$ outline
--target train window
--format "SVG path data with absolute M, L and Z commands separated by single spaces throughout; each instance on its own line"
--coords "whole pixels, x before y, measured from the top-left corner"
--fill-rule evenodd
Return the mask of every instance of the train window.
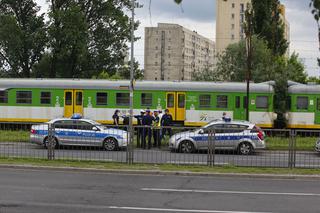
M 152 94 L 150 93 L 142 93 L 141 96 L 141 106 L 152 106 Z
M 4 104 L 2 103 L 8 103 L 8 91 L 0 91 L 0 103 Z
M 199 95 L 199 107 L 201 107 L 206 108 L 211 107 L 211 96 L 209 95 Z
M 241 105 L 240 100 L 240 96 L 236 96 L 235 99 L 235 106 L 238 110 L 239 109 Z
M 183 94 L 178 94 L 178 107 L 181 108 L 185 108 L 185 95 Z
M 173 108 L 174 106 L 174 94 L 168 94 L 167 97 L 167 107 L 169 108 Z
M 224 95 L 218 95 L 217 98 L 217 108 L 228 108 L 228 96 Z
M 32 102 L 32 92 L 30 91 L 17 91 L 16 94 L 16 103 L 19 104 L 31 104 Z
M 107 100 L 108 94 L 103 92 L 97 92 L 96 95 L 96 105 L 102 106 L 107 105 Z
M 41 92 L 40 103 L 43 104 L 51 104 L 51 92 Z
M 78 106 L 82 106 L 82 92 L 76 92 L 76 105 Z
M 299 96 L 298 98 L 297 96 L 297 106 L 296 106 L 298 110 L 307 110 L 308 108 L 308 97 Z
M 65 95 L 65 105 L 69 106 L 72 105 L 72 92 L 66 92 Z
M 120 106 L 129 106 L 130 102 L 129 95 L 129 93 L 116 93 L 116 104 Z
M 268 96 L 257 96 L 256 99 L 256 108 L 259 109 L 267 109 L 268 107 Z
M 320 111 L 320 98 L 317 98 L 317 111 Z

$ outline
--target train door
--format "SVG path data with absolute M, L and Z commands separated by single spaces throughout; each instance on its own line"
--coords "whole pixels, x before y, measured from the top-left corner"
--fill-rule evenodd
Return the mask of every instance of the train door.
M 186 110 L 185 103 L 186 105 L 185 97 L 185 93 L 183 92 L 177 92 L 176 95 L 176 120 L 179 121 L 184 121 L 185 119 Z
M 186 109 L 185 102 L 185 93 L 183 92 L 168 92 L 166 95 L 166 107 L 169 111 L 172 116 L 174 121 L 184 121 L 185 119 Z
M 316 124 L 320 124 L 320 97 L 317 97 L 316 102 L 315 117 L 315 122 Z
M 74 113 L 78 113 L 82 115 L 83 115 L 83 91 L 81 90 L 65 90 L 64 93 L 64 117 L 71 117 Z
M 175 92 L 168 92 L 166 95 L 166 108 L 170 111 L 168 112 L 172 115 L 172 119 L 175 120 L 176 120 L 176 115 L 175 111 L 176 101 Z
M 235 96 L 234 105 L 234 113 L 233 115 L 234 119 L 239 120 L 245 120 L 245 110 L 246 102 L 245 104 L 246 98 L 247 97 L 241 96 Z

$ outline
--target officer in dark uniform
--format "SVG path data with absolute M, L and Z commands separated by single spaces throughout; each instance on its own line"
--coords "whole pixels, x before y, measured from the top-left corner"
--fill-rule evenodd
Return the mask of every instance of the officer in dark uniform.
M 146 137 L 148 137 L 148 149 L 151 149 L 151 141 L 152 133 L 151 128 L 154 118 L 150 115 L 151 111 L 148 109 L 147 108 L 146 113 L 143 117 L 142 121 L 142 125 L 144 125 L 144 131 L 142 147 L 144 149 L 146 149 Z
M 172 124 L 173 118 L 172 120 L 172 116 L 173 115 L 169 114 L 169 110 L 167 109 L 166 109 L 164 114 L 161 119 L 161 126 L 163 127 L 162 129 L 161 140 L 163 139 L 166 134 L 167 132 L 171 138 L 172 135 L 172 131 L 170 127 Z
M 141 148 L 141 144 L 143 143 L 143 131 L 144 133 L 142 126 L 142 121 L 144 114 L 145 116 L 145 112 L 146 111 L 142 110 L 140 111 L 140 115 L 136 115 L 134 116 L 137 120 L 137 126 L 138 124 L 137 131 L 137 147 L 140 148 Z

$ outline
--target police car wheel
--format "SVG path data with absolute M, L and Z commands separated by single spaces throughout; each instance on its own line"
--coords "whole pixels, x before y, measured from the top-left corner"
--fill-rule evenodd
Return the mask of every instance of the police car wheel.
M 103 146 L 105 150 L 110 151 L 118 150 L 117 149 L 117 145 L 118 147 L 117 141 L 113 138 L 108 138 L 106 139 L 105 140 Z
M 190 141 L 182 141 L 179 147 L 179 151 L 182 153 L 190 153 L 194 152 L 194 146 L 192 142 Z
M 59 148 L 59 144 L 56 138 L 54 138 L 53 146 L 56 150 L 57 149 Z M 49 140 L 47 136 L 44 140 L 43 144 L 45 148 L 49 148 L 48 147 Z
M 239 154 L 244 155 L 248 155 L 252 154 L 253 150 L 253 148 L 251 144 L 247 142 L 244 142 L 240 144 L 238 148 L 238 150 Z

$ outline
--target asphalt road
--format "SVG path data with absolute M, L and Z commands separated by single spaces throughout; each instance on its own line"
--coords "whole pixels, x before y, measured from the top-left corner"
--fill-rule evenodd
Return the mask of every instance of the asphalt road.
M 288 180 L 241 178 L 219 177 L 196 177 L 137 175 L 123 175 L 92 172 L 39 170 L 7 169 L 1 168 L 0 177 L 0 213 L 57 213 L 74 212 L 78 213 L 87 212 L 129 213 L 160 212 L 188 212 L 227 213 L 251 212 L 260 213 L 264 212 L 291 213 L 306 213 L 319 212 L 320 190 L 320 184 L 318 180 Z
M 288 151 L 258 151 L 254 154 L 249 156 L 244 156 L 228 152 L 217 151 L 214 160 L 216 165 L 226 165 L 249 166 L 276 167 L 288 167 L 288 163 L 289 155 Z M 167 150 L 162 150 L 156 149 L 146 150 L 136 149 L 134 152 L 134 162 L 147 163 L 161 163 L 184 164 L 198 164 L 207 165 L 207 154 L 205 153 L 184 154 L 180 153 L 174 153 Z M 95 160 L 118 162 L 126 162 L 126 151 L 121 151 L 107 152 L 102 149 L 92 148 L 76 148 L 72 149 L 68 148 L 64 148 L 55 150 L 55 158 L 58 159 Z M 0 143 L 0 156 L 21 157 L 26 157 L 47 158 L 47 150 L 40 146 L 28 143 L 9 143 Z M 309 168 L 320 168 L 320 154 L 315 152 L 299 151 L 296 154 L 296 167 Z

